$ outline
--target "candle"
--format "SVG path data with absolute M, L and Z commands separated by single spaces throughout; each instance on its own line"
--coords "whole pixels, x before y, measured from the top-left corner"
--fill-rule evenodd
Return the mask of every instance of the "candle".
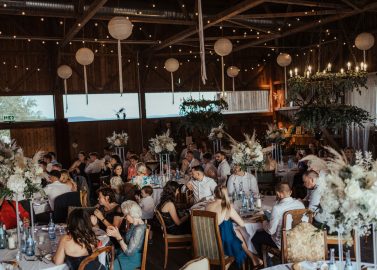
M 326 70 L 327 69 L 323 70 L 323 74 L 326 74 Z
M 261 198 L 257 198 L 256 202 L 256 206 L 257 208 L 261 208 L 262 206 Z
M 341 67 L 340 73 L 343 74 L 344 73 L 344 69 L 342 68 Z
M 14 235 L 12 235 L 8 237 L 8 249 L 15 249 L 16 247 L 16 243 Z
M 295 75 L 296 77 L 298 74 L 298 68 L 296 68 L 294 69 Z
M 362 62 L 361 61 L 360 66 L 360 67 L 363 72 L 364 68 L 364 63 Z
M 327 68 L 330 73 L 331 71 L 331 67 L 332 67 L 331 63 L 328 63 Z
M 365 62 L 364 67 L 364 71 L 367 71 L 367 64 Z
M 359 72 L 359 67 L 357 65 L 355 68 L 356 73 L 357 72 Z
M 308 70 L 306 76 L 307 74 L 308 79 L 310 76 L 310 71 Z
M 309 64 L 308 69 L 309 73 L 311 73 L 312 69 L 312 68 Z
M 347 66 L 347 67 L 349 71 L 351 67 L 351 63 L 349 62 L 348 61 Z
M 293 76 L 293 71 L 291 69 L 289 72 L 290 74 L 291 79 Z

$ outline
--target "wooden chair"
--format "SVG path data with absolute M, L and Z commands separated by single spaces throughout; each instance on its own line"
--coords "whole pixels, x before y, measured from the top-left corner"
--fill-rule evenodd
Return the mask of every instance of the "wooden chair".
M 165 270 L 167 266 L 168 252 L 169 249 L 187 249 L 191 247 L 192 238 L 191 234 L 180 235 L 176 235 L 168 234 L 166 228 L 166 226 L 161 214 L 157 209 L 155 213 L 158 220 L 161 226 L 161 229 L 163 233 L 164 242 L 165 248 L 164 268 Z M 189 246 L 185 245 L 169 245 L 173 243 L 175 244 L 190 243 L 190 245 Z
M 322 261 L 326 260 L 328 252 L 326 240 L 326 230 L 319 230 L 310 223 L 302 222 L 290 230 L 283 229 L 282 238 L 282 264 L 291 263 L 295 263 L 303 261 Z
M 90 262 L 95 260 L 100 254 L 105 253 L 106 253 L 106 266 L 105 264 L 106 269 L 112 270 L 113 269 L 114 261 L 114 247 L 112 246 L 107 246 L 98 249 L 89 256 L 82 261 L 79 266 L 78 270 L 84 270 L 85 268 Z
M 227 256 L 224 254 L 221 237 L 219 229 L 217 217 L 217 213 L 212 212 L 208 211 L 197 210 L 193 210 L 191 214 L 191 225 L 192 229 L 193 241 L 194 257 L 204 256 L 208 258 L 211 265 L 216 265 L 220 266 L 222 270 L 228 269 L 226 267 L 234 262 L 234 257 Z
M 182 267 L 178 270 L 210 270 L 210 264 L 209 260 L 205 257 L 200 257 L 193 260 L 191 260 L 188 262 Z
M 332 245 L 338 245 L 338 236 L 336 235 L 327 235 L 327 246 Z M 352 241 L 353 254 L 351 255 L 351 259 L 355 259 L 356 253 L 356 248 L 354 234 L 353 232 L 351 233 Z M 348 240 L 346 239 L 342 239 L 342 243 L 344 247 L 346 245 L 348 244 Z M 338 257 L 337 255 L 336 258 Z
M 288 219 L 292 219 L 291 220 L 290 228 L 294 228 L 294 227 L 302 222 L 302 219 L 304 215 L 308 216 L 308 222 L 312 224 L 313 218 L 313 214 L 311 210 L 307 209 L 298 209 L 296 210 L 290 210 L 285 212 L 283 216 L 282 226 L 283 230 L 283 232 L 287 229 L 288 223 Z M 267 259 L 268 253 L 280 258 L 283 262 L 283 258 L 282 253 L 280 249 L 269 246 L 264 245 L 262 246 L 263 262 L 265 267 L 267 267 Z M 284 247 L 282 244 L 281 248 L 283 251 Z
M 151 226 L 149 225 L 147 225 L 144 241 L 143 252 L 141 266 L 138 270 L 146 270 L 147 255 L 149 240 L 149 235 L 151 228 Z

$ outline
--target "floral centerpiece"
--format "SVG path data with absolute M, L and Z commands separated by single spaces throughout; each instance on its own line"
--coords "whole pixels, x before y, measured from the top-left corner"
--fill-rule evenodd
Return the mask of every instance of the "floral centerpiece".
M 329 173 L 320 177 L 318 185 L 321 192 L 321 197 L 319 214 L 329 228 L 331 232 L 336 231 L 342 234 L 349 234 L 352 230 L 356 230 L 360 236 L 367 234 L 371 224 L 376 223 L 377 219 L 377 212 L 376 208 L 377 202 L 377 162 L 372 159 L 372 155 L 368 152 L 363 155 L 360 151 L 356 153 L 356 161 L 355 165 L 350 165 L 347 161 L 346 157 L 328 146 L 327 149 L 333 157 L 326 161 L 327 168 Z
M 225 128 L 224 127 L 223 123 L 218 126 L 219 127 L 212 128 L 209 135 L 208 136 L 209 140 L 213 141 L 216 140 L 221 140 L 224 136 L 225 132 L 223 128 Z
M 262 167 L 264 158 L 263 153 L 263 149 L 259 142 L 255 139 L 255 131 L 252 136 L 244 134 L 245 138 L 245 142 L 238 142 L 229 136 L 231 143 L 231 150 L 232 160 L 233 164 L 239 165 L 244 169 L 249 166 L 254 168 L 258 168 Z
M 112 136 L 108 137 L 107 136 L 107 141 L 111 146 L 116 147 L 123 147 L 127 145 L 128 139 L 128 134 L 122 131 L 121 133 L 117 133 L 114 131 Z
M 10 143 L 6 143 L 0 140 L 0 181 L 3 186 L 0 191 L 0 196 L 12 196 L 17 195 L 21 197 L 30 198 L 36 192 L 41 191 L 41 182 L 43 170 L 38 163 L 41 154 L 39 151 L 32 159 L 24 157 L 22 149 L 18 147 L 14 141 Z
M 167 132 L 160 135 L 156 135 L 156 137 L 150 139 L 150 145 L 149 147 L 151 152 L 155 154 L 168 153 L 174 152 L 176 144 L 173 139 L 169 136 L 169 132 Z
M 285 133 L 287 132 L 283 129 L 278 128 L 275 124 L 268 124 L 268 128 L 266 131 L 266 139 L 267 143 L 271 143 L 280 144 L 285 142 L 286 140 Z

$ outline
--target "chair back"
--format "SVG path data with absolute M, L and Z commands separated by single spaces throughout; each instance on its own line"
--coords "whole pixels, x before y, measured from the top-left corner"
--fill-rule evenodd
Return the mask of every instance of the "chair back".
M 65 223 L 67 219 L 68 213 L 68 207 L 71 206 L 81 207 L 80 194 L 80 192 L 69 192 L 61 195 L 55 198 L 54 205 L 53 217 L 55 223 Z
M 161 229 L 163 233 L 163 237 L 166 238 L 167 234 L 166 226 L 162 216 L 159 210 L 156 209 L 155 212 L 157 218 L 161 226 Z
M 111 270 L 113 269 L 114 261 L 114 247 L 112 246 L 107 246 L 98 249 L 95 251 L 89 256 L 84 259 L 80 264 L 78 270 L 85 270 L 85 268 L 88 264 L 96 259 L 100 254 L 105 253 L 106 253 L 106 265 L 102 267 L 99 267 L 99 270 L 106 269 Z
M 149 239 L 149 235 L 151 227 L 152 226 L 148 225 L 147 226 L 145 233 L 144 243 L 143 250 L 142 260 L 140 270 L 146 270 L 147 255 L 148 249 Z
M 191 260 L 188 262 L 182 267 L 178 270 L 210 270 L 210 265 L 209 260 L 205 257 L 201 257 Z
M 311 224 L 306 222 L 302 222 L 290 230 L 283 230 L 282 241 L 282 263 L 293 263 L 305 261 L 322 261 L 326 260 L 327 254 L 327 248 L 326 231 L 322 230 L 319 230 Z
M 194 257 L 204 256 L 208 258 L 211 264 L 216 264 L 225 265 L 225 258 L 218 224 L 217 213 L 208 211 L 197 210 L 193 210 L 191 214 L 191 222 L 192 234 L 194 253 Z
M 291 210 L 287 211 L 283 214 L 283 230 L 288 230 L 295 227 L 296 226 L 304 221 L 310 223 L 314 222 L 313 221 L 313 212 L 309 209 L 299 209 L 295 210 Z

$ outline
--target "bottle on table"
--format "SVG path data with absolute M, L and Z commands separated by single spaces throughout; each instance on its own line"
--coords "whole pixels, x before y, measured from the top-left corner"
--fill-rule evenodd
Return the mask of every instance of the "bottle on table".
M 25 252 L 27 256 L 34 256 L 35 254 L 35 250 L 34 239 L 33 241 L 31 230 L 30 230 L 28 238 L 26 244 L 26 252 Z
M 48 225 L 48 234 L 50 239 L 52 240 L 56 238 L 55 224 L 54 224 L 52 216 L 52 213 L 50 213 L 50 221 Z
M 254 198 L 252 190 L 250 188 L 249 195 L 250 193 L 249 202 L 249 211 L 253 211 L 254 209 Z
M 333 249 L 330 249 L 330 260 L 328 265 L 328 267 L 329 265 L 328 270 L 338 270 L 335 259 L 335 249 L 331 248 Z
M 7 241 L 6 232 L 4 228 L 1 224 L 0 222 L 0 249 L 6 249 L 7 247 Z
M 175 179 L 178 180 L 180 179 L 180 171 L 177 167 L 176 170 Z
M 351 261 L 350 250 L 347 250 L 346 255 L 345 267 L 344 270 L 353 270 L 352 262 Z
M 24 228 L 22 233 L 21 242 L 21 251 L 22 253 L 26 253 L 26 248 L 28 236 L 28 230 L 25 228 Z

